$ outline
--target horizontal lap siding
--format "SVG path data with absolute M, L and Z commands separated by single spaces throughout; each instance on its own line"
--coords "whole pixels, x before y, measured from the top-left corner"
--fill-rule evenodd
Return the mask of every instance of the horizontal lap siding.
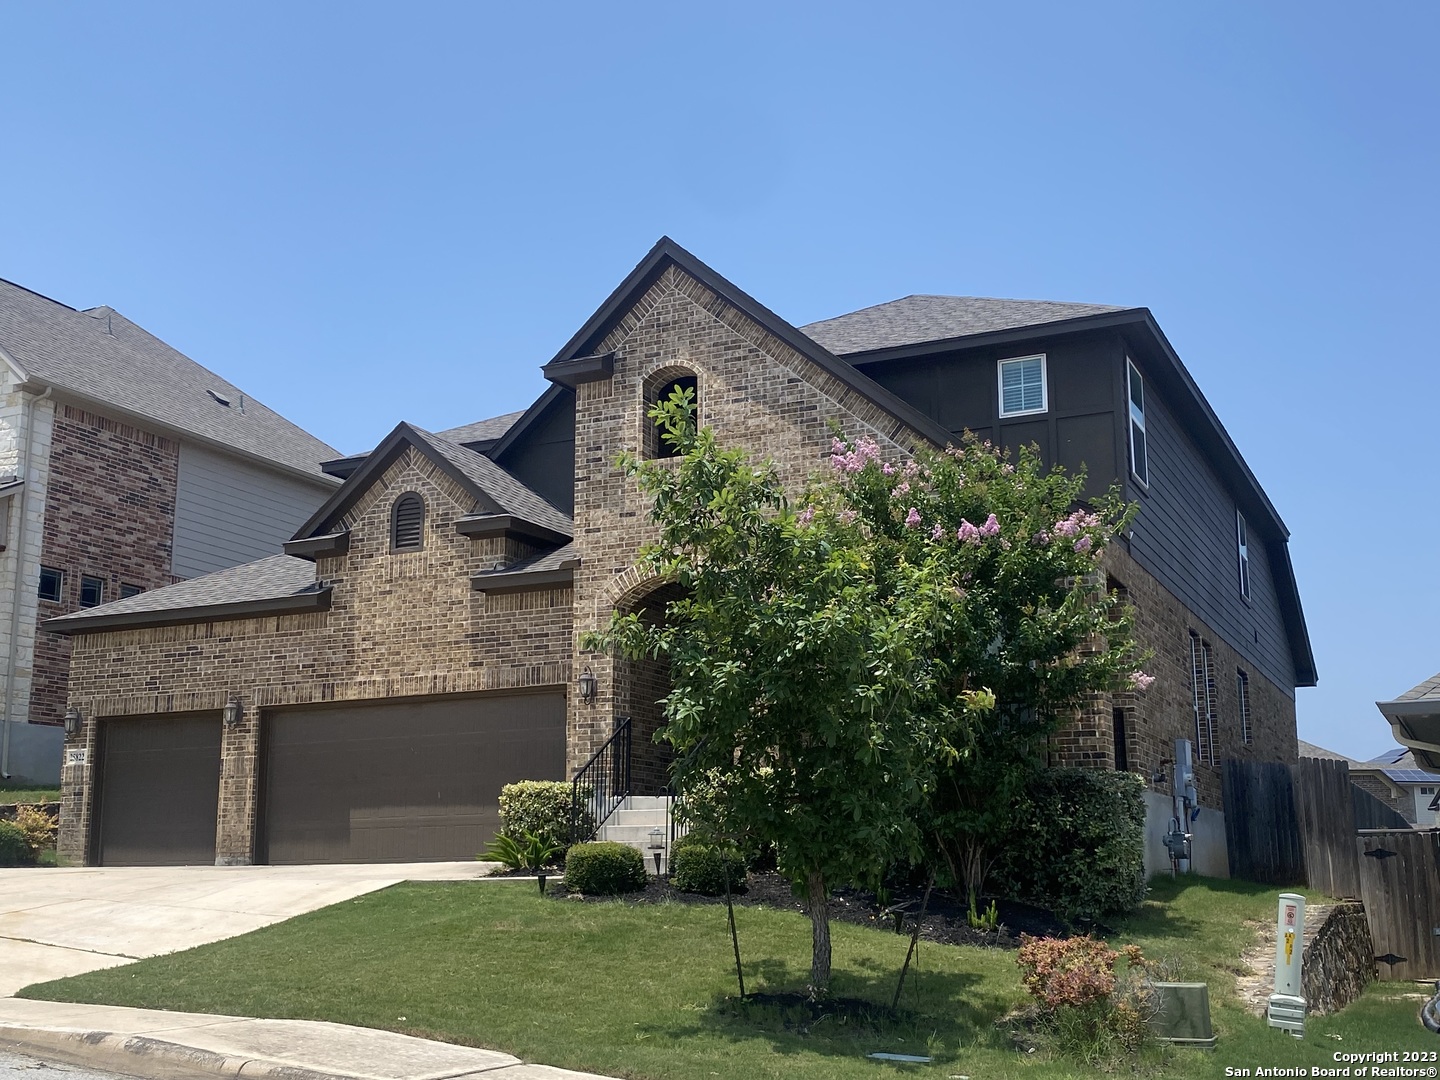
M 179 578 L 192 578 L 275 554 L 334 489 L 308 483 L 189 444 L 181 444 L 179 460 L 178 492 L 176 502 L 172 573 Z
M 1239 587 L 1236 536 L 1236 503 L 1147 381 L 1146 392 L 1149 492 L 1137 495 L 1142 508 L 1134 523 L 1130 555 L 1207 624 L 1216 630 L 1255 669 L 1293 697 L 1295 673 L 1261 527 L 1263 523 L 1248 518 L 1251 603 L 1242 600 Z M 1234 672 L 1217 672 L 1215 677 L 1234 680 Z

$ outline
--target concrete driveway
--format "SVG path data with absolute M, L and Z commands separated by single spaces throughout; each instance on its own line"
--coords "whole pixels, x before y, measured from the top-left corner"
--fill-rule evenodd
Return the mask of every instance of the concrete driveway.
M 0 996 L 10 996 L 24 986 L 177 951 L 234 936 L 406 880 L 474 880 L 485 876 L 495 865 L 468 862 L 318 866 L 46 868 L 0 869 Z

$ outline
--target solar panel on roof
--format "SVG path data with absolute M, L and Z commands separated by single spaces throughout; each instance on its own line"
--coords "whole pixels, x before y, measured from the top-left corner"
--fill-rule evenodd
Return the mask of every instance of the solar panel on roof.
M 1440 783 L 1440 775 L 1417 769 L 1383 769 L 1382 772 L 1387 778 L 1397 782 L 1408 783 Z

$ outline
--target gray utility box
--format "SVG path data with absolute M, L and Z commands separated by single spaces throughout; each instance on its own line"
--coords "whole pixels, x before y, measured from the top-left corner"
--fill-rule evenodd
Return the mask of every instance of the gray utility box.
M 1148 1021 L 1155 1038 L 1175 1045 L 1214 1049 L 1216 1045 L 1216 1038 L 1212 1030 L 1207 983 L 1156 983 L 1154 988 L 1159 996 L 1157 1013 Z

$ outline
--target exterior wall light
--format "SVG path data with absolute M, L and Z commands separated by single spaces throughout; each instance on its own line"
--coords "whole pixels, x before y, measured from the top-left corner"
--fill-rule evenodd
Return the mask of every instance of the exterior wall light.
M 222 711 L 222 718 L 225 726 L 233 728 L 240 723 L 243 715 L 243 708 L 241 702 L 232 697 L 225 704 Z
M 83 721 L 82 712 L 76 707 L 72 706 L 67 709 L 64 718 L 64 731 L 67 736 L 74 736 L 80 733 Z
M 590 702 L 595 699 L 598 688 L 598 681 L 596 677 L 587 666 L 577 679 L 578 690 L 583 701 Z

